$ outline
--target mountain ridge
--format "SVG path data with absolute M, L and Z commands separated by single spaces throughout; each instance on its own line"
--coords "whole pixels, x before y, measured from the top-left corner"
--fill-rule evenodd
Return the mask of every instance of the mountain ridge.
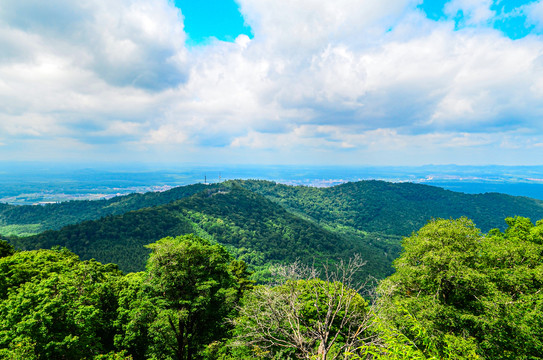
M 543 218 L 543 201 L 526 197 L 515 196 L 497 193 L 467 194 L 444 189 L 436 186 L 404 182 L 396 183 L 374 180 L 346 183 L 327 188 L 316 188 L 301 186 L 294 187 L 261 180 L 238 180 L 238 183 L 279 203 L 288 209 L 304 213 L 320 222 L 331 223 L 344 219 L 343 223 L 359 230 L 386 232 L 390 234 L 406 236 L 418 229 L 432 218 L 456 218 L 464 216 L 474 220 L 484 232 L 494 228 L 506 229 L 504 218 L 514 216 L 521 216 L 536 219 Z M 399 222 L 393 229 L 387 224 L 390 220 Z
M 359 253 L 367 259 L 365 274 L 383 278 L 392 272 L 391 261 L 399 255 L 401 239 L 424 225 L 432 218 L 456 218 L 464 216 L 471 218 L 486 232 L 492 228 L 505 228 L 505 217 L 522 216 L 537 220 L 543 217 L 543 201 L 494 193 L 475 195 L 459 193 L 427 185 L 378 181 L 367 181 L 343 184 L 328 188 L 318 188 L 284 185 L 262 180 L 236 180 L 213 185 L 196 184 L 177 188 L 161 193 L 133 194 L 110 201 L 93 204 L 88 202 L 48 205 L 37 209 L 41 212 L 52 209 L 77 209 L 79 204 L 87 212 L 71 216 L 84 218 L 93 215 L 98 218 L 24 237 L 9 237 L 11 243 L 21 249 L 33 249 L 64 246 L 86 259 L 94 258 L 99 261 L 116 263 L 125 271 L 142 271 L 148 252 L 143 246 L 166 236 L 175 236 L 193 233 L 226 246 L 238 259 L 245 260 L 257 273 L 272 263 L 300 261 L 322 264 Z M 123 211 L 129 208 L 137 208 L 128 212 L 113 214 L 111 210 Z M 7 222 L 4 213 L 0 213 L 0 221 Z M 52 211 L 47 221 L 60 212 Z M 36 214 L 24 219 L 40 219 Z M 10 226 L 25 226 L 14 222 Z

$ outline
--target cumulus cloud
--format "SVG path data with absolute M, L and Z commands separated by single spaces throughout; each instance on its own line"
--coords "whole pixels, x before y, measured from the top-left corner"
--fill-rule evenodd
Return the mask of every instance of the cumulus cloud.
M 73 143 L 75 150 L 89 151 L 83 144 L 114 144 L 145 136 L 146 128 L 140 124 L 152 121 L 166 91 L 183 83 L 188 73 L 187 52 L 184 46 L 184 36 L 181 13 L 169 3 L 161 0 L 143 1 L 136 0 L 120 1 L 30 1 L 8 2 L 0 7 L 0 45 L 3 50 L 0 57 L 0 131 L 11 138 L 6 142 L 14 144 L 19 139 L 34 138 L 33 144 L 24 148 L 35 150 L 38 157 L 44 154 L 41 150 L 46 142 L 49 149 L 59 149 L 56 157 L 62 157 L 66 150 L 59 144 Z
M 0 9 L 3 30 L 0 39 L 8 51 L 3 55 L 14 61 L 37 65 L 41 64 L 43 57 L 62 59 L 69 66 L 75 67 L 91 71 L 109 84 L 119 86 L 132 86 L 147 89 L 159 90 L 179 84 L 186 79 L 186 51 L 184 47 L 185 36 L 180 12 L 167 2 L 160 0 L 142 1 L 144 0 L 84 1 L 55 0 L 49 1 L 30 0 L 5 2 Z
M 371 44 L 376 36 L 396 24 L 403 14 L 419 2 L 408 0 L 373 1 L 339 0 L 333 2 L 316 0 L 291 1 L 287 0 L 240 0 L 241 10 L 247 22 L 254 31 L 256 40 L 265 41 L 267 47 L 285 51 L 290 56 L 309 50 L 317 51 L 327 46 L 329 42 L 339 43 L 344 42 L 363 44 Z
M 428 19 L 413 0 L 341 0 L 330 2 L 315 0 L 239 0 L 241 12 L 255 34 L 252 39 L 242 34 L 233 42 L 212 41 L 204 46 L 186 48 L 182 13 L 166 0 L 131 0 L 45 1 L 11 1 L 0 8 L 0 132 L 3 149 L 20 149 L 23 142 L 35 153 L 48 146 L 47 156 L 61 158 L 67 143 L 84 153 L 114 151 L 126 157 L 147 153 L 191 154 L 193 160 L 205 161 L 209 155 L 243 163 L 249 156 L 257 161 L 259 157 L 269 162 L 319 161 L 355 163 L 447 162 L 486 161 L 491 154 L 498 161 L 515 140 L 525 149 L 539 143 L 535 139 L 543 131 L 540 119 L 543 114 L 543 40 L 537 34 L 514 41 L 490 26 L 495 15 L 489 0 L 450 0 L 443 9 L 448 18 L 438 21 Z M 541 1 L 516 10 L 526 14 L 528 22 L 540 27 Z M 459 14 L 468 27 L 457 29 Z
M 522 7 L 523 12 L 526 14 L 526 21 L 528 25 L 535 26 L 535 29 L 540 32 L 543 31 L 543 1 L 535 1 L 531 3 Z
M 444 10 L 445 14 L 453 18 L 457 16 L 461 15 L 462 21 L 469 25 L 475 25 L 490 22 L 492 18 L 497 14 L 491 8 L 494 0 L 452 0 L 445 4 Z

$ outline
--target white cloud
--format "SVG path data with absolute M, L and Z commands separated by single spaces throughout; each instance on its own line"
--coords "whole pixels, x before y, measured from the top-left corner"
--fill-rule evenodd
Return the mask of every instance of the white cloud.
M 10 137 L 19 138 L 35 138 L 55 136 L 65 133 L 65 130 L 60 126 L 59 126 L 54 118 L 46 115 L 34 114 L 29 115 L 17 116 L 2 116 L 2 120 L 0 123 L 0 129 L 2 134 Z
M 535 26 L 536 31 L 540 32 L 543 31 L 543 1 L 535 1 L 522 7 L 522 11 L 526 16 L 526 20 L 527 24 Z
M 375 34 L 380 34 L 395 23 L 409 9 L 420 1 L 406 0 L 374 1 L 342 0 L 331 1 L 309 0 L 292 1 L 286 0 L 240 0 L 241 10 L 247 22 L 255 32 L 255 40 L 265 42 L 267 47 L 279 51 L 285 51 L 290 55 L 295 56 L 308 50 L 318 51 L 324 48 L 331 42 L 344 42 L 362 44 L 371 44 Z
M 445 4 L 444 11 L 447 15 L 454 18 L 458 13 L 462 13 L 462 18 L 465 23 L 469 25 L 475 25 L 487 23 L 497 14 L 490 9 L 493 2 L 492 0 L 452 0 Z
M 0 38 L 10 45 L 12 55 L 21 58 L 26 52 L 27 62 L 41 61 L 35 57 L 59 57 L 73 65 L 93 72 L 108 83 L 119 86 L 131 86 L 158 90 L 181 83 L 186 78 L 186 51 L 183 46 L 185 38 L 180 13 L 168 2 L 161 0 L 74 1 L 64 0 L 42 1 L 30 0 L 28 1 L 10 1 L 3 4 L 0 10 L 0 15 L 5 25 Z M 11 32 L 21 38 L 28 37 L 31 41 L 27 47 L 9 43 L 8 39 Z
M 318 161 L 336 162 L 339 155 L 344 162 L 400 162 L 404 161 L 443 162 L 486 161 L 483 154 L 503 157 L 504 145 L 516 141 L 526 149 L 543 130 L 540 121 L 543 114 L 543 40 L 536 35 L 513 41 L 485 25 L 494 17 L 489 1 L 451 0 L 444 9 L 452 17 L 461 10 L 469 24 L 476 25 L 455 32 L 453 20 L 429 21 L 416 6 L 420 1 L 340 0 L 333 2 L 314 0 L 240 0 L 241 11 L 255 34 L 253 39 L 241 34 L 233 43 L 215 41 L 206 46 L 186 49 L 182 15 L 167 0 L 124 0 L 106 1 L 30 0 L 9 2 L 0 9 L 0 127 L 4 152 L 24 143 L 30 153 L 40 154 L 43 146 L 51 147 L 46 156 L 61 156 L 66 147 L 54 143 L 69 144 L 83 153 L 115 149 L 122 157 L 122 152 L 160 153 L 201 152 L 200 159 L 222 152 L 228 161 L 242 161 L 248 150 L 254 159 L 264 158 L 269 162 Z M 525 9 L 535 20 L 542 5 L 538 2 Z M 513 133 L 517 128 L 530 129 L 523 133 Z
M 510 121 L 514 126 L 516 121 L 540 128 L 538 118 L 543 109 L 539 104 L 542 95 L 533 88 L 543 79 L 543 72 L 533 67 L 543 49 L 542 42 L 530 40 L 514 41 L 495 34 L 462 37 L 456 40 L 456 59 L 457 67 L 454 78 L 447 84 L 448 90 L 441 99 L 429 121 L 437 126 L 476 131 L 490 130 L 494 126 L 502 127 L 504 120 Z
M 174 144 L 182 144 L 187 142 L 188 136 L 184 133 L 177 127 L 170 125 L 164 125 L 155 130 L 151 130 L 147 136 L 143 140 L 144 143 L 153 144 L 167 144 L 165 145 Z

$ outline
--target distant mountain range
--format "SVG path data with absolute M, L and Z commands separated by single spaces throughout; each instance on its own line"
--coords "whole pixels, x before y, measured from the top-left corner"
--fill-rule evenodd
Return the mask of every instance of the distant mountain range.
M 431 218 L 457 218 L 463 216 L 470 218 L 485 232 L 493 228 L 505 228 L 505 217 L 522 216 L 537 220 L 543 218 L 543 201 L 494 193 L 473 195 L 455 192 L 432 186 L 409 183 L 393 183 L 381 181 L 360 181 L 324 188 L 282 185 L 274 182 L 257 180 L 237 180 L 211 185 L 198 184 L 174 188 L 168 191 L 126 195 L 108 200 L 70 202 L 40 206 L 16 206 L 0 204 L 0 233 L 20 249 L 48 248 L 54 246 L 65 246 L 85 259 L 94 258 L 104 263 L 115 262 L 125 271 L 141 271 L 149 251 L 143 246 L 164 237 L 193 233 L 225 245 L 235 256 L 248 262 L 257 273 L 256 277 L 265 276 L 265 269 L 271 263 L 301 261 L 318 264 L 360 253 L 367 259 L 366 274 L 381 278 L 392 273 L 391 262 L 399 254 L 401 238 L 420 228 Z

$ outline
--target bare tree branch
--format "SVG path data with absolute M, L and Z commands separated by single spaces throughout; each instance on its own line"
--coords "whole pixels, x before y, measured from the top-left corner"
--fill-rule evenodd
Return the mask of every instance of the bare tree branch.
M 363 337 L 370 324 L 370 313 L 366 302 L 361 295 L 368 283 L 357 281 L 356 275 L 365 263 L 358 254 L 349 260 L 325 265 L 320 272 L 315 267 L 296 262 L 287 266 L 276 266 L 270 270 L 275 277 L 274 284 L 257 286 L 251 293 L 247 295 L 239 309 L 239 316 L 232 321 L 241 331 L 236 340 L 239 345 L 251 346 L 267 350 L 270 358 L 281 349 L 290 349 L 298 358 L 313 359 L 337 359 L 354 350 L 372 339 Z

